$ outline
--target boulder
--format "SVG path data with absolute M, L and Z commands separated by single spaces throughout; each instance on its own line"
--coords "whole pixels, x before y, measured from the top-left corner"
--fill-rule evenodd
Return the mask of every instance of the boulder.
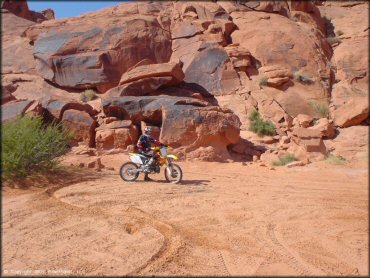
M 296 137 L 304 139 L 321 138 L 321 133 L 320 131 L 315 129 L 311 129 L 300 127 L 296 128 L 294 128 L 293 131 L 292 135 Z
M 18 1 L 4 0 L 1 4 L 1 9 L 5 9 L 19 17 L 30 20 L 32 20 L 32 16 L 28 6 L 27 1 L 23 0 Z
M 11 94 L 16 91 L 18 86 L 16 84 L 12 83 L 2 82 L 1 89 L 1 104 L 4 104 L 8 102 L 17 99 Z
M 169 60 L 171 53 L 171 39 L 170 34 L 164 27 L 160 17 L 167 9 L 170 3 L 156 3 L 144 2 L 142 3 L 124 3 L 98 11 L 67 19 L 62 19 L 44 22 L 28 29 L 25 34 L 34 44 L 33 52 L 36 62 L 38 73 L 44 78 L 60 86 L 77 88 L 96 87 L 101 90 L 107 90 L 118 85 L 123 73 L 144 59 L 149 59 L 156 63 L 163 63 Z M 147 12 L 150 10 L 149 14 L 141 14 L 141 12 Z
M 92 108 L 89 104 L 73 101 L 67 101 L 53 98 L 49 97 L 45 97 L 40 100 L 41 105 L 47 112 L 49 120 L 54 120 L 58 121 L 62 119 L 64 112 L 70 110 L 77 110 L 82 112 L 86 112 L 89 116 L 93 116 L 96 115 L 97 111 Z M 73 113 L 77 115 L 79 114 Z
M 47 82 L 42 78 L 36 75 L 26 74 L 3 74 L 2 77 L 2 84 L 8 88 L 1 88 L 6 91 L 9 91 L 14 98 L 21 100 L 27 99 L 36 101 L 41 99 L 45 97 L 50 98 L 73 102 L 80 101 L 80 93 L 75 91 L 73 92 L 64 90 L 56 87 L 52 85 Z
M 252 57 L 250 51 L 238 45 L 229 45 L 224 48 L 226 51 L 231 60 L 234 67 L 235 68 L 240 68 L 247 67 L 252 65 Z
M 148 77 L 119 86 L 113 88 L 107 91 L 103 96 L 103 98 L 107 98 L 125 96 L 142 96 L 149 95 L 154 92 L 158 90 L 162 86 L 167 85 L 171 83 L 173 79 L 170 77 Z
M 261 114 L 263 118 L 267 120 L 267 119 L 272 121 L 275 125 L 275 126 L 282 125 L 288 126 L 288 122 L 285 120 L 289 118 L 286 112 L 281 106 L 278 101 L 276 101 L 274 97 L 265 90 L 260 90 L 256 91 L 251 91 L 251 95 L 255 101 L 256 100 L 258 104 L 258 110 Z
M 334 50 L 333 61 L 333 66 L 336 71 L 336 84 L 334 84 L 332 92 L 332 102 L 335 108 L 331 113 L 336 125 L 342 127 L 347 127 L 359 124 L 368 117 L 368 104 L 369 92 L 368 88 L 369 80 L 368 60 L 369 46 L 367 42 L 369 38 L 368 25 L 368 2 L 335 2 L 331 3 L 325 2 L 322 6 L 318 6 L 322 15 L 326 16 L 326 18 L 330 18 L 330 24 L 332 27 L 331 36 L 335 36 L 335 33 L 341 32 L 340 36 L 341 42 Z
M 131 120 L 136 125 L 141 124 L 141 121 L 160 127 L 160 141 L 176 148 L 182 147 L 188 153 L 193 151 L 200 147 L 211 146 L 223 157 L 227 152 L 226 146 L 235 143 L 239 140 L 239 134 L 240 122 L 237 116 L 230 111 L 213 106 L 198 105 L 200 101 L 189 98 L 181 97 L 157 96 L 151 97 L 129 97 L 113 98 L 109 100 L 103 100 L 103 109 L 106 116 L 114 116 L 123 119 Z
M 310 126 L 314 118 L 308 115 L 302 114 L 298 114 L 293 120 L 293 125 L 296 125 L 300 127 L 306 128 Z
M 14 120 L 21 116 L 23 116 L 27 109 L 33 102 L 34 101 L 26 100 L 21 100 L 19 101 L 12 101 L 5 104 L 1 106 L 1 123 L 6 122 Z
M 326 154 L 326 149 L 322 139 L 322 134 L 321 130 L 298 127 L 299 128 L 294 128 L 292 134 L 292 140 L 301 147 L 308 153 L 317 153 Z
M 138 139 L 138 132 L 137 127 L 131 124 L 123 127 L 111 128 L 108 126 L 102 127 L 104 128 L 99 127 L 96 132 L 96 138 L 95 136 L 96 143 L 96 147 L 98 151 L 103 151 L 113 149 L 126 149 L 129 145 L 136 144 Z M 124 121 L 127 123 L 130 121 Z
M 61 120 L 66 127 L 72 132 L 72 138 L 71 143 L 75 144 L 79 142 L 83 142 L 86 145 L 90 147 L 95 147 L 95 129 L 97 124 L 95 120 L 87 113 L 83 111 L 73 110 L 68 110 L 63 113 Z
M 253 11 L 257 11 L 269 13 L 277 13 L 286 16 L 289 14 L 289 7 L 287 3 L 286 2 L 288 1 L 247 1 L 243 2 L 225 1 L 220 1 L 219 4 L 221 6 L 229 13 L 238 12 Z
M 324 1 L 323 5 L 318 6 L 322 17 L 330 18 L 330 22 L 333 26 L 335 31 L 340 30 L 342 31 L 344 35 L 350 39 L 353 38 L 359 38 L 364 35 L 368 35 L 365 30 L 368 28 L 368 13 L 367 11 L 368 7 L 368 3 L 365 1 L 362 2 L 358 1 Z M 356 55 L 357 51 L 353 48 L 353 54 Z M 366 44 L 362 47 L 367 47 Z M 368 53 L 367 51 L 362 53 Z M 347 41 L 350 43 L 350 40 Z
M 225 46 L 231 42 L 230 35 L 235 28 L 235 24 L 229 20 L 229 16 L 223 8 L 217 3 L 204 2 L 194 3 L 180 3 L 175 3 L 174 7 L 178 13 L 172 23 L 172 40 L 172 52 L 171 61 L 176 61 L 180 60 L 183 64 L 182 68 L 185 74 L 184 82 L 196 84 L 200 86 L 213 95 L 221 95 L 230 94 L 240 87 L 240 82 L 239 77 L 227 53 L 222 46 Z M 189 15 L 190 12 L 191 18 L 183 15 Z M 183 19 L 178 21 L 177 17 Z
M 205 21 L 205 20 L 209 21 L 213 21 L 223 19 L 229 19 L 229 15 L 218 3 L 203 1 L 201 2 L 185 1 L 174 2 L 173 8 L 174 12 L 174 16 L 177 18 L 181 18 L 183 21 L 197 19 Z
M 289 69 L 281 67 L 282 66 L 276 65 L 270 65 L 268 66 L 264 66 L 260 68 L 259 67 L 259 72 L 260 72 L 264 75 L 269 79 L 282 78 L 288 78 L 288 80 L 291 78 L 293 78 L 293 74 L 292 73 Z
M 367 87 L 366 86 L 368 82 L 369 78 L 368 73 L 368 64 L 365 60 L 363 54 L 366 53 L 366 57 L 368 57 L 369 47 L 367 43 L 368 39 L 368 36 L 362 36 L 349 39 L 350 40 L 345 40 L 335 49 L 334 54 L 334 58 L 336 63 L 336 67 L 337 71 L 336 78 L 340 80 L 345 81 L 361 90 L 366 92 Z
M 184 74 L 179 64 L 172 62 L 168 63 L 156 64 L 144 65 L 138 66 L 123 74 L 119 83 L 119 85 L 122 85 L 146 78 L 157 77 L 170 77 L 169 81 L 165 84 L 174 85 L 180 83 L 184 78 Z
M 194 160 L 207 161 L 222 161 L 231 157 L 230 156 L 229 154 L 225 152 L 221 153 L 216 149 L 212 146 L 207 146 L 209 147 L 200 147 L 197 149 L 187 154 L 186 155 L 186 159 Z
M 335 138 L 336 132 L 335 126 L 332 120 L 328 120 L 327 118 L 320 118 L 314 125 L 314 126 L 307 128 L 309 129 L 316 130 L 320 132 L 322 138 L 329 139 Z
M 192 56 L 189 57 L 191 60 L 185 70 L 185 82 L 198 84 L 214 96 L 232 94 L 236 89 L 240 87 L 240 81 L 237 73 L 234 68 L 234 67 L 229 58 L 227 53 L 223 48 L 211 43 L 204 43 L 198 47 L 202 50 L 197 52 Z
M 3 12 L 3 9 L 1 14 L 2 22 L 1 26 L 2 38 L 2 74 L 13 73 L 36 73 L 36 67 L 33 55 L 33 47 L 29 44 L 29 40 L 27 38 L 21 37 L 22 33 L 29 27 L 33 26 L 35 23 L 31 21 L 17 16 L 9 12 Z
M 53 19 L 54 17 L 54 11 L 50 9 L 46 10 L 42 12 L 41 13 L 29 10 L 29 8 L 26 0 L 20 0 L 16 1 L 8 0 L 4 0 L 1 4 L 1 9 L 5 9 L 19 17 L 35 22 L 41 22 L 49 19 Z
M 333 117 L 335 125 L 341 127 L 347 127 L 356 125 L 360 124 L 369 117 L 369 106 L 368 99 L 364 97 L 359 97 L 355 98 L 351 98 L 345 104 L 341 106 L 333 112 Z
M 279 157 L 282 156 L 277 154 L 278 153 L 267 152 L 263 152 L 265 153 L 261 154 L 260 159 L 262 163 L 272 165 L 274 162 L 279 161 Z
M 197 25 L 191 22 L 186 21 L 184 22 L 177 22 L 173 24 L 171 35 L 172 35 L 172 40 L 183 38 L 187 38 L 192 37 L 198 34 L 202 34 L 204 30 L 203 30 L 202 26 Z
M 328 99 L 330 91 L 330 74 L 329 59 L 331 51 L 329 46 L 321 32 L 307 24 L 298 24 L 286 17 L 276 14 L 271 13 L 267 15 L 257 11 L 236 11 L 232 13 L 233 22 L 237 25 L 238 29 L 231 34 L 232 42 L 238 44 L 242 47 L 249 50 L 256 62 L 254 71 L 250 73 L 250 78 L 257 84 L 261 81 L 263 77 L 270 79 L 270 84 L 275 87 L 279 88 L 273 97 L 278 104 L 288 114 L 293 117 L 301 113 L 307 114 L 309 112 L 309 102 L 313 100 L 324 100 Z M 309 85 L 291 78 L 297 72 L 306 77 L 310 77 L 312 81 Z M 272 91 L 273 88 L 262 87 L 264 91 Z M 268 45 L 269 50 L 268 52 L 264 46 Z
M 312 2 L 314 1 L 288 1 L 291 17 L 297 18 L 299 20 L 298 21 L 310 24 L 314 27 L 318 29 L 322 32 L 325 33 L 325 22 L 322 16 L 318 7 Z
M 364 159 L 369 157 L 369 126 L 352 126 L 347 128 L 338 128 L 338 135 L 332 140 L 326 140 L 325 143 L 326 147 L 333 150 L 333 154 L 342 156 L 347 160 L 362 156 Z

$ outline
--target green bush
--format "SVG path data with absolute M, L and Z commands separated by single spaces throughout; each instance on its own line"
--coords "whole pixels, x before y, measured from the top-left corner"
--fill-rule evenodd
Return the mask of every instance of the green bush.
M 314 101 L 310 101 L 309 104 L 314 110 L 315 112 L 319 114 L 321 118 L 327 118 L 329 114 L 329 109 L 327 104 L 325 103 L 321 103 Z
M 289 16 L 289 19 L 295 22 L 298 22 L 299 21 L 297 17 L 291 16 Z
M 342 40 L 340 38 L 336 37 L 329 37 L 326 39 L 329 44 L 332 45 L 337 44 L 338 42 L 338 44 L 342 42 Z
M 336 33 L 337 36 L 340 36 L 344 34 L 344 32 L 340 30 L 339 29 Z
M 93 100 L 97 98 L 97 95 L 95 91 L 91 89 L 88 89 L 83 92 L 82 92 L 80 96 L 80 100 L 85 102 Z
M 262 76 L 259 82 L 259 85 L 262 86 L 266 86 L 268 81 L 268 77 L 264 76 Z
M 294 75 L 294 80 L 298 81 L 305 84 L 311 84 L 315 81 L 312 78 L 299 72 L 295 72 Z
M 258 69 L 262 67 L 262 64 L 260 62 L 256 60 L 255 62 L 255 66 L 257 70 Z
M 19 118 L 12 122 L 5 123 L 2 128 L 2 172 L 4 179 L 11 179 L 23 178 L 35 172 L 41 172 L 54 169 L 59 164 L 53 159 L 67 152 L 68 147 L 67 142 L 70 138 L 70 133 L 60 124 L 53 124 L 45 126 L 41 117 L 25 117 Z
M 260 136 L 267 135 L 275 135 L 275 128 L 274 124 L 270 121 L 264 121 L 261 117 L 258 111 L 254 110 L 249 117 L 250 123 L 250 130 L 256 133 Z
M 344 159 L 342 156 L 338 155 L 329 154 L 326 158 L 326 162 L 330 164 L 338 165 L 342 165 L 346 163 L 345 157 Z
M 276 161 L 271 164 L 274 166 L 283 166 L 289 163 L 297 160 L 293 154 L 288 154 L 284 156 L 279 158 L 279 161 Z

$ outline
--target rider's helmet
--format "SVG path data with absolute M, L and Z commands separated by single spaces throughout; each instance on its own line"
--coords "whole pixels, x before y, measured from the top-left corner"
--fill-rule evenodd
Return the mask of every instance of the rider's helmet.
M 144 131 L 145 135 L 146 135 L 150 136 L 152 133 L 152 128 L 150 127 L 145 127 Z

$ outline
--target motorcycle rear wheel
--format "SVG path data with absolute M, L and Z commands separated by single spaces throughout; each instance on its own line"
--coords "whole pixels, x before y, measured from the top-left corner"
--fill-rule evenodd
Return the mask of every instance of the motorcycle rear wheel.
M 168 182 L 176 184 L 180 183 L 182 179 L 183 173 L 182 175 L 182 171 L 179 165 L 173 163 L 167 166 L 172 168 L 172 175 L 169 173 L 168 172 L 167 168 L 165 169 L 164 174 L 167 181 Z
M 139 172 L 131 172 L 130 174 L 130 171 L 138 169 L 138 167 L 135 163 L 131 162 L 125 162 L 121 167 L 119 173 L 120 173 L 120 177 L 125 181 L 134 181 L 138 178 L 139 174 Z

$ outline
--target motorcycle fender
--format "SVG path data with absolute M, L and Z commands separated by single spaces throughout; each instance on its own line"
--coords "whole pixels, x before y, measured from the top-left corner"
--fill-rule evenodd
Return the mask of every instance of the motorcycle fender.
M 129 153 L 130 160 L 134 163 L 139 164 L 143 164 L 141 157 L 137 154 L 133 153 Z
M 167 154 L 167 157 L 172 158 L 176 160 L 178 160 L 178 157 L 177 156 L 173 154 L 169 154 L 168 156 Z

